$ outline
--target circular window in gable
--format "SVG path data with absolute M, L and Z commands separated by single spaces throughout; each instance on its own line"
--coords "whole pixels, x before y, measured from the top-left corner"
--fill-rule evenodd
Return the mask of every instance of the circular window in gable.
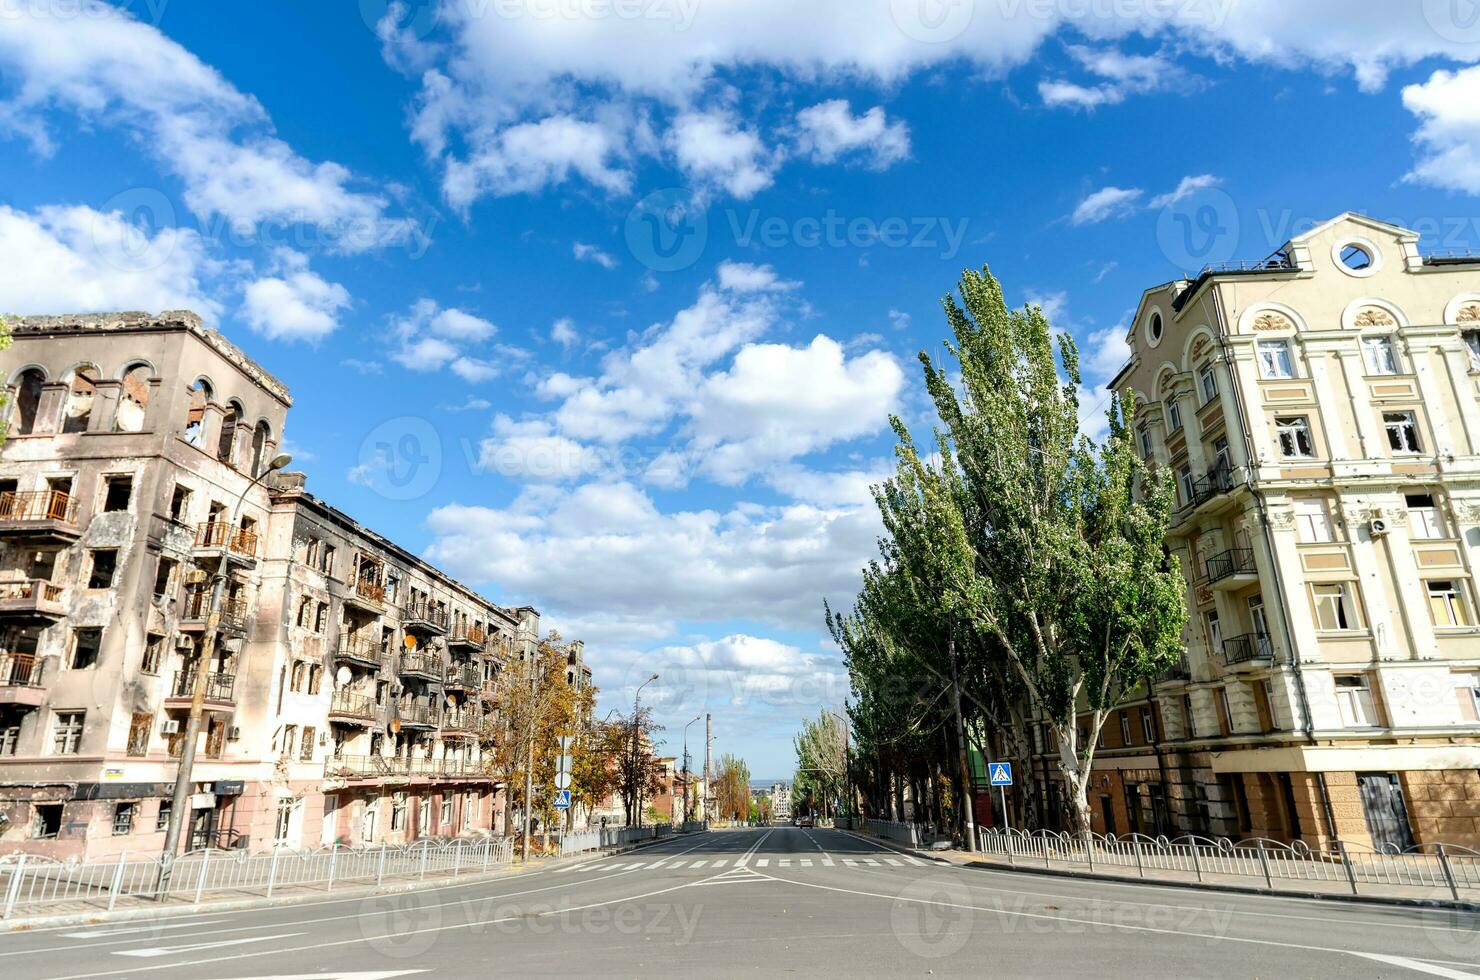
M 1158 344 L 1162 337 L 1163 333 L 1163 321 L 1162 314 L 1158 311 L 1153 311 L 1147 323 L 1147 336 L 1152 346 Z
M 1353 271 L 1362 271 L 1369 268 L 1372 264 L 1372 256 L 1367 250 L 1358 244 L 1352 243 L 1343 247 L 1340 252 L 1339 259 L 1344 266 Z
M 1365 239 L 1350 239 L 1337 243 L 1332 250 L 1333 260 L 1339 269 L 1349 275 L 1356 277 L 1367 277 L 1376 272 L 1380 264 L 1380 254 L 1373 243 Z

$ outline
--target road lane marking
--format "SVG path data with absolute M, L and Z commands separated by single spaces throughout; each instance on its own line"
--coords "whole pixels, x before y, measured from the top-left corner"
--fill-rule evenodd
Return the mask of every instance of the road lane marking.
M 770 859 L 758 859 L 756 863 L 758 867 L 768 867 Z
M 178 923 L 146 925 L 121 928 L 102 928 L 61 934 L 63 938 L 83 939 L 100 938 L 108 938 L 133 934 L 159 931 L 169 929 L 180 929 L 222 921 L 221 916 L 212 919 Z
M 113 955 L 146 958 L 153 958 L 190 952 L 299 936 L 306 933 L 285 933 L 205 943 L 190 944 L 172 947 L 152 947 L 140 949 L 120 950 L 112 951 Z
M 1383 954 L 1358 952 L 1354 952 L 1353 955 L 1394 966 L 1453 980 L 1480 980 L 1480 974 L 1459 971 L 1408 958 Z
M 896 867 L 901 866 L 901 862 L 895 859 L 891 858 L 883 858 L 884 863 Z
M 709 862 L 706 860 L 699 860 L 694 862 L 689 866 L 693 869 L 703 868 Z
M 713 864 L 713 868 L 718 868 L 722 867 L 727 863 L 727 859 L 716 860 Z
M 808 858 L 804 858 L 799 860 L 802 867 L 811 867 L 813 863 L 812 859 Z

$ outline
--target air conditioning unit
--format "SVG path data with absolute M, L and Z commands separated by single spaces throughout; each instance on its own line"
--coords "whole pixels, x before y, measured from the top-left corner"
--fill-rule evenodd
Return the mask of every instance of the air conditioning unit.
M 192 649 L 194 645 L 194 640 L 189 634 L 181 633 L 176 636 L 175 643 L 176 647 L 180 649 Z
M 180 720 L 171 718 L 163 721 L 161 727 L 161 733 L 165 735 L 174 735 L 180 733 Z
M 189 586 L 204 584 L 208 578 L 207 572 L 203 569 L 189 569 L 184 576 L 184 583 Z
M 1371 536 L 1375 538 L 1384 536 L 1388 534 L 1390 529 L 1387 520 L 1380 518 L 1375 518 L 1369 522 L 1369 532 Z
M 228 727 L 226 734 L 227 741 L 238 741 L 241 737 L 241 727 L 233 725 Z

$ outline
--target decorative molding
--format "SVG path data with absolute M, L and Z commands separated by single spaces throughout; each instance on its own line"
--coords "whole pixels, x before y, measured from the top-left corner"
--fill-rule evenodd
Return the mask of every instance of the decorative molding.
M 1358 328 L 1385 327 L 1397 327 L 1397 321 L 1389 311 L 1381 307 L 1368 305 L 1362 308 L 1355 315 L 1352 322 L 1354 327 Z
M 1453 505 L 1456 516 L 1461 524 L 1475 524 L 1480 525 L 1480 500 L 1454 500 Z
M 1480 322 L 1480 302 L 1467 302 L 1460 307 L 1456 313 L 1454 322 L 1461 323 Z
M 1253 322 L 1253 330 L 1257 332 L 1294 331 L 1296 326 L 1291 319 L 1278 311 L 1265 311 L 1257 316 Z
M 1270 510 L 1267 514 L 1267 524 L 1273 531 L 1294 531 L 1296 524 L 1296 519 L 1293 510 Z

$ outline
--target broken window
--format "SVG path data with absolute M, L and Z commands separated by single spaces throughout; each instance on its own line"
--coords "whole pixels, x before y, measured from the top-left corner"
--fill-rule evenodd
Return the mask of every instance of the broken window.
M 210 386 L 204 379 L 200 379 L 190 386 L 190 399 L 184 433 L 184 437 L 187 442 L 198 447 L 202 445 L 204 438 L 204 421 L 206 409 L 213 398 L 213 392 Z
M 270 438 L 270 431 L 266 422 L 259 422 L 253 430 L 251 476 L 260 476 L 267 461 L 265 457 L 268 442 Z
M 173 559 L 161 557 L 158 562 L 153 590 L 154 601 L 158 603 L 166 600 L 171 595 L 171 586 L 176 563 Z
M 80 366 L 73 371 L 68 391 L 63 418 L 63 432 L 68 433 L 86 432 L 89 428 L 93 407 L 96 397 L 96 387 L 99 376 L 97 369 L 92 366 Z
M 54 718 L 53 741 L 53 754 L 78 754 L 85 721 L 85 713 L 80 711 L 56 712 Z
M 81 628 L 73 630 L 73 642 L 69 667 L 73 669 L 83 669 L 92 667 L 98 662 L 102 632 L 101 628 Z
M 116 549 L 99 549 L 91 552 L 91 567 L 87 588 L 92 589 L 106 589 L 112 587 L 115 573 L 118 553 Z
M 153 722 L 153 715 L 149 713 L 133 713 L 130 726 L 127 745 L 127 755 L 134 757 L 141 757 L 147 755 Z
M 192 492 L 188 487 L 177 483 L 173 490 L 170 509 L 170 519 L 178 523 L 185 523 L 188 517 L 189 503 Z
M 22 372 L 16 383 L 16 435 L 26 435 L 35 433 L 45 375 L 39 368 L 32 368 Z
M 103 512 L 116 512 L 128 510 L 132 488 L 132 477 L 127 475 L 116 475 L 104 477 L 104 491 Z
M 217 459 L 229 464 L 234 462 L 236 431 L 241 419 L 242 411 L 239 405 L 234 402 L 229 404 L 223 420 L 217 447 Z
M 115 417 L 115 430 L 122 432 L 138 432 L 143 430 L 147 408 L 151 391 L 151 370 L 146 364 L 134 364 L 123 374 L 120 394 Z
M 141 672 L 148 674 L 158 674 L 163 663 L 165 651 L 165 636 L 161 634 L 148 634 L 146 641 L 146 646 L 143 660 L 141 664 Z
M 53 804 L 38 804 L 34 805 L 32 828 L 32 838 L 37 839 L 48 839 L 58 837 L 61 825 L 63 805 L 59 803 Z

